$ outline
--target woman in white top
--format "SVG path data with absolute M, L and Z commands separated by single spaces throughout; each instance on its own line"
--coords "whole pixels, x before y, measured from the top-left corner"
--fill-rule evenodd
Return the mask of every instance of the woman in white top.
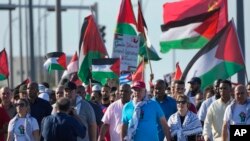
M 29 103 L 27 99 L 22 99 L 22 98 L 17 101 L 16 106 L 17 115 L 10 120 L 8 127 L 8 132 L 7 141 L 39 141 L 40 139 L 39 132 L 39 128 L 38 123 L 36 119 L 30 116 L 29 111 Z

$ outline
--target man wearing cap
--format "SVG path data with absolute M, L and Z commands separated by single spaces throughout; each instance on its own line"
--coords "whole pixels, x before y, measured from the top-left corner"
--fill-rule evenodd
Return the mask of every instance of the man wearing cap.
M 159 141 L 157 125 L 160 124 L 168 141 L 169 139 L 170 141 L 170 134 L 169 127 L 168 127 L 166 119 L 162 110 L 158 103 L 147 98 L 146 95 L 146 90 L 145 83 L 141 81 L 137 81 L 133 83 L 132 87 L 133 95 L 134 95 L 133 100 L 129 102 L 123 107 L 122 116 L 122 130 L 121 135 L 122 141 L 132 141 L 130 140 L 137 141 Z
M 158 102 L 158 103 L 162 109 L 167 120 L 170 116 L 176 112 L 177 112 L 177 107 L 176 100 L 166 94 L 165 91 L 167 86 L 165 81 L 160 79 L 158 80 L 157 80 L 155 84 L 153 89 L 154 95 L 155 96 L 151 99 L 154 101 Z M 158 125 L 158 130 L 159 141 L 163 141 L 164 139 L 164 133 L 160 125 Z
M 44 86 L 45 85 L 39 84 L 39 93 L 38 97 L 43 99 L 49 102 L 50 101 L 50 97 L 48 93 L 47 94 L 46 89 L 49 89 Z
M 191 97 L 190 98 L 190 102 L 195 105 L 195 98 L 196 94 L 200 93 L 201 91 L 200 87 L 201 89 L 201 79 L 198 77 L 194 77 L 189 81 L 188 82 L 190 85 L 189 92 L 188 90 L 187 96 Z
M 93 86 L 92 89 L 91 98 L 90 98 L 92 102 L 96 103 L 96 104 L 100 105 L 101 108 L 101 86 L 98 84 L 97 84 Z
M 19 89 L 19 98 L 23 98 L 27 99 L 28 98 L 27 93 L 27 86 L 28 85 L 24 84 L 20 86 Z
M 109 131 L 111 139 L 111 141 L 119 141 L 121 140 L 120 135 L 121 131 L 121 127 L 122 121 L 121 123 L 122 113 L 122 109 L 124 105 L 125 104 L 130 101 L 131 89 L 130 85 L 126 84 L 121 84 L 120 87 L 119 91 L 120 99 L 111 104 L 107 109 L 102 119 L 103 123 L 98 140 L 99 141 L 103 141 L 104 139 L 104 137 L 107 131 Z
M 80 95 L 79 97 L 76 93 L 76 85 L 72 82 L 66 82 L 64 85 L 64 97 L 65 97 L 69 98 L 71 102 L 71 106 L 75 109 L 81 120 L 81 121 L 85 126 L 87 130 L 86 135 L 84 139 L 82 139 L 78 137 L 77 140 L 78 141 L 96 141 L 97 133 L 96 135 L 97 130 L 96 119 L 93 108 L 91 106 L 89 103 L 83 100 L 82 99 Z

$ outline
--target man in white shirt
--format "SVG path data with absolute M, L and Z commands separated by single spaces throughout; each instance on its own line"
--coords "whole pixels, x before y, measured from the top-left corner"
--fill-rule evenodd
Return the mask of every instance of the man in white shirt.
M 222 129 L 223 119 L 226 107 L 230 104 L 231 100 L 232 86 L 230 81 L 228 80 L 222 80 L 219 86 L 219 90 L 221 97 L 221 98 L 213 102 L 208 109 L 208 112 L 205 119 L 203 131 L 204 140 L 206 141 L 210 141 L 212 140 L 210 137 L 211 133 L 213 136 L 213 140 L 216 141 L 221 141 L 222 137 Z
M 233 100 L 229 106 L 226 109 L 224 116 L 222 130 L 222 141 L 226 141 L 229 140 L 230 135 L 229 128 L 230 125 L 249 125 L 250 123 L 249 114 L 250 114 L 248 109 L 250 108 L 250 99 L 247 99 L 248 96 L 246 88 L 244 85 L 238 85 L 235 87 L 234 94 L 235 100 Z
M 121 140 L 120 134 L 121 132 L 121 127 L 122 121 L 121 123 L 122 115 L 122 111 L 123 107 L 126 103 L 130 101 L 130 96 L 132 92 L 131 89 L 130 85 L 126 84 L 122 84 L 119 89 L 120 99 L 111 104 L 107 109 L 102 119 L 103 123 L 102 128 L 101 126 L 100 134 L 98 140 L 99 141 L 104 141 L 105 139 L 105 135 L 107 131 L 108 130 L 109 130 L 110 136 L 111 141 L 117 141 Z

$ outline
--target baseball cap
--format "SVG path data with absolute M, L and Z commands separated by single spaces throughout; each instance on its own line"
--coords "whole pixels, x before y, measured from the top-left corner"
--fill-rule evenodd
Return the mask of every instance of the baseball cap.
M 93 86 L 92 87 L 92 91 L 101 91 L 101 86 L 97 84 Z
M 198 77 L 194 77 L 189 81 L 188 82 L 188 83 L 195 84 L 196 83 L 201 84 L 201 79 Z
M 135 81 L 132 85 L 132 89 L 137 88 L 141 88 L 139 89 L 146 88 L 145 83 L 142 81 Z
M 70 82 L 66 82 L 64 85 L 64 89 L 68 89 L 71 90 L 71 91 L 76 89 L 77 88 L 75 84 L 75 83 L 68 81 Z

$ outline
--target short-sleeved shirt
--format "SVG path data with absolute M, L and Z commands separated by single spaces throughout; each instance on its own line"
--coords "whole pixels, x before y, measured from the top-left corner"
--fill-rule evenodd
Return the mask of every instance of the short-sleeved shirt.
M 157 126 L 159 123 L 160 118 L 164 117 L 165 118 L 164 114 L 161 108 L 157 102 L 150 100 L 151 101 L 141 107 L 141 113 L 136 131 L 135 138 L 134 136 L 134 141 L 159 141 L 158 132 Z M 125 104 L 124 108 L 123 106 L 122 117 L 122 123 L 128 125 L 133 115 L 134 110 L 134 106 L 132 101 L 128 102 L 130 103 Z
M 42 136 L 44 139 L 44 141 L 77 141 L 77 136 L 81 137 L 82 139 L 86 134 L 86 129 L 84 125 L 80 122 L 79 122 L 74 118 L 64 113 L 56 113 L 58 114 L 51 115 L 47 117 L 44 118 L 42 122 L 41 131 Z
M 90 124 L 94 124 L 96 123 L 96 119 L 94 111 L 91 105 L 85 100 L 81 100 L 80 104 L 81 103 L 80 109 L 79 116 L 82 122 L 86 128 L 86 135 L 83 139 L 79 138 L 76 140 L 81 141 L 89 141 L 88 130 L 89 123 Z
M 10 122 L 9 121 L 8 132 L 11 132 L 14 136 L 14 140 L 17 141 L 27 141 L 27 137 L 26 136 L 28 135 L 30 139 L 30 141 L 34 141 L 33 132 L 34 131 L 39 130 L 39 128 L 38 123 L 36 119 L 32 117 L 28 117 L 24 118 L 12 118 Z M 26 133 L 27 135 L 24 134 Z M 26 123 L 27 122 L 29 123 Z
M 1 112 L 0 121 L 0 129 L 4 129 L 3 128 L 4 125 L 8 125 L 9 120 L 10 122 L 10 117 L 9 116 L 5 110 L 4 108 L 0 107 L 0 114 Z M 1 133 L 0 136 L 0 141 L 4 141 L 4 133 Z
M 152 98 L 152 100 L 158 102 L 158 103 L 163 111 L 166 118 L 168 120 L 171 115 L 177 112 L 177 107 L 176 100 L 174 98 L 167 96 L 166 96 L 162 102 L 157 101 L 155 97 Z M 159 140 L 161 141 L 163 140 L 165 136 L 162 128 L 161 125 L 158 125 L 158 132 Z
M 34 103 L 31 103 L 30 101 L 30 113 L 32 117 L 36 118 L 37 122 L 38 122 L 39 126 L 40 127 L 42 119 L 47 116 L 51 114 L 52 108 L 52 107 L 49 102 L 43 99 L 39 98 L 37 98 Z
M 229 122 L 229 125 L 245 125 L 247 120 L 247 114 L 248 116 L 247 109 L 247 104 L 242 105 L 237 103 L 235 103 L 233 107 L 231 105 L 226 108 L 224 116 L 223 121 Z M 230 118 L 231 113 L 232 115 Z M 232 111 L 231 109 L 232 107 Z
M 105 124 L 109 124 L 109 130 L 111 141 L 118 141 L 122 138 L 120 138 L 121 128 L 122 111 L 123 105 L 121 101 L 122 100 L 117 100 L 108 107 L 102 119 L 103 123 Z

